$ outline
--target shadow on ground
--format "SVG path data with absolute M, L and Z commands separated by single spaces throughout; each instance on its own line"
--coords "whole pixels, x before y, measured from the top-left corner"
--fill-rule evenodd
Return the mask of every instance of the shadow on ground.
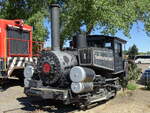
M 49 112 L 58 113 L 66 113 L 70 112 L 72 113 L 76 111 L 77 112 L 82 110 L 84 110 L 79 108 L 80 107 L 76 107 L 72 105 L 64 105 L 62 102 L 50 100 L 43 100 L 39 98 L 33 97 L 35 98 L 31 97 L 23 97 L 25 98 L 20 98 L 16 99 L 25 107 L 21 108 L 24 111 L 30 112 L 37 111 Z M 83 109 L 86 110 L 87 110 L 97 106 L 105 103 L 107 101 L 101 101 L 103 102 L 96 103 L 89 106 L 87 107 L 89 108 Z
M 144 87 L 140 87 L 139 89 L 146 91 L 150 91 L 150 88 L 149 90 L 146 86 Z
M 150 91 L 150 89 L 147 85 L 147 84 L 144 80 L 140 79 L 136 82 L 136 83 L 141 86 L 143 86 L 139 88 L 139 89 L 147 91 Z
M 37 98 L 33 97 L 35 98 L 31 97 L 22 97 L 24 98 L 20 98 L 16 99 L 25 107 L 21 108 L 21 109 L 25 111 L 31 112 L 32 111 L 39 111 L 37 110 L 41 111 L 50 112 L 60 113 L 64 113 L 71 112 L 77 110 L 77 108 L 72 105 L 65 105 L 62 103 L 57 101 L 49 100 L 44 100 Z
M 8 88 L 16 86 L 20 86 L 23 87 L 24 86 L 24 82 L 25 81 L 14 78 L 10 78 L 12 79 L 6 79 L 3 84 L 3 85 L 0 86 L 0 91 L 6 91 Z

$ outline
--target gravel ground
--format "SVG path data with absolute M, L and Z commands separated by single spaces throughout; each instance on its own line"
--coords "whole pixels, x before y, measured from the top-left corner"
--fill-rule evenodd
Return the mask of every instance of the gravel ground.
M 130 91 L 122 92 L 122 91 L 117 94 L 116 98 L 110 100 L 101 104 L 95 106 L 85 111 L 80 111 L 76 109 L 72 106 L 71 105 L 67 105 L 67 106 L 57 102 L 53 102 L 49 100 L 47 101 L 42 101 L 38 99 L 34 98 L 26 98 L 26 97 L 23 92 L 23 87 L 13 85 L 15 86 L 10 87 L 5 91 L 0 93 L 0 113 L 46 113 L 50 112 L 57 113 L 65 113 L 69 112 L 74 113 L 150 113 L 150 91 L 145 90 L 143 87 L 139 87 L 136 91 Z

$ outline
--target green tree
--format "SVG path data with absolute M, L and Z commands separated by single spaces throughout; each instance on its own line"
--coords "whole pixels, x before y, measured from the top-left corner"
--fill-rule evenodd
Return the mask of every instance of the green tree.
M 149 34 L 150 28 L 150 4 L 149 0 L 55 0 L 55 1 L 61 5 L 61 38 L 62 40 L 66 39 L 70 39 L 73 35 L 79 32 L 83 32 L 83 31 L 89 34 L 94 30 L 100 29 L 100 33 L 103 34 L 115 35 L 115 33 L 119 30 L 123 31 L 124 35 L 129 36 L 129 32 L 132 27 L 133 24 L 141 20 L 144 24 L 145 29 L 147 32 L 147 34 Z M 34 28 L 34 39 L 43 40 L 46 36 L 48 33 L 46 29 L 43 24 L 43 22 L 45 18 L 49 18 L 49 22 L 50 21 L 48 8 L 50 3 L 54 2 L 54 0 L 5 0 L 1 0 L 0 3 L 0 13 L 1 13 L 0 17 L 9 19 L 22 18 L 26 21 L 25 22 L 33 26 Z M 82 25 L 83 26 L 87 27 L 85 29 L 81 29 Z
M 150 51 L 146 51 L 148 52 L 145 54 L 150 55 Z
M 138 49 L 135 44 L 133 46 L 129 48 L 128 53 L 129 57 L 128 55 L 129 59 L 134 59 L 135 56 L 138 55 Z
M 45 18 L 49 17 L 48 16 L 48 9 L 43 7 L 47 6 L 46 7 L 49 5 L 45 3 L 47 2 L 41 2 L 41 0 L 0 0 L 0 18 L 9 19 L 22 19 L 26 22 L 25 23 L 30 25 L 33 26 L 33 40 L 40 41 L 44 41 L 48 34 L 48 30 L 45 28 L 43 23 L 44 23 Z M 49 2 L 47 0 L 45 1 Z

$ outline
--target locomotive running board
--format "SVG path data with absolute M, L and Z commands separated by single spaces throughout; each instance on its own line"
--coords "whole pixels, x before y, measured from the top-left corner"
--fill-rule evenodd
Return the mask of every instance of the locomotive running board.
M 96 96 L 98 97 L 94 99 L 95 98 L 91 98 L 90 100 L 90 103 L 100 102 L 101 101 L 110 99 L 110 98 L 115 96 L 115 93 L 110 93 L 112 92 L 108 93 L 109 94 L 103 97 Z
M 92 103 L 99 102 L 100 101 L 107 100 L 107 96 L 100 98 L 90 101 Z

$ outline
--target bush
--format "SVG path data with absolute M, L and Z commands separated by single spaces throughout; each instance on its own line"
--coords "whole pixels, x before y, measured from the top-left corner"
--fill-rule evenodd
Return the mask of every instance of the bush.
M 139 78 L 141 74 L 141 69 L 137 67 L 137 66 L 132 60 L 128 60 L 127 69 L 126 67 L 125 78 L 124 76 L 121 80 L 120 78 L 120 82 L 121 84 L 123 89 L 127 89 L 126 88 L 130 90 L 135 90 L 137 87 L 135 83 L 136 83 L 136 82 Z
M 135 63 L 131 62 L 129 62 L 128 67 L 128 79 L 127 77 L 128 81 L 134 80 L 134 81 L 138 80 L 141 74 L 141 69 L 137 67 L 137 65 Z
M 127 88 L 129 90 L 136 90 L 137 89 L 137 85 L 134 83 L 128 83 Z

